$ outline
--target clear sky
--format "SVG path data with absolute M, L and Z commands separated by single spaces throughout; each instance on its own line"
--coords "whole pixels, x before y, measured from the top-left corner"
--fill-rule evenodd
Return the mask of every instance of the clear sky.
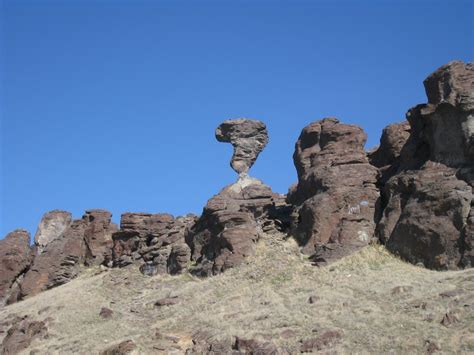
M 450 60 L 473 61 L 473 2 L 453 0 L 437 1 L 229 1 L 73 1 L 11 1 L 2 1 L 0 21 L 2 32 L 0 52 L 1 161 L 0 238 L 15 228 L 24 227 L 33 234 L 43 213 L 53 209 L 66 209 L 79 219 L 85 209 L 102 208 L 111 210 L 117 223 L 121 213 L 128 211 L 167 212 L 177 215 L 193 212 L 199 214 L 208 199 L 237 177 L 229 165 L 232 146 L 215 141 L 214 130 L 225 119 L 243 117 L 261 119 L 267 124 L 271 140 L 250 172 L 283 194 L 297 180 L 292 158 L 295 142 L 302 128 L 312 121 L 328 116 L 336 116 L 344 122 L 362 126 L 368 134 L 367 148 L 377 144 L 383 127 L 392 122 L 403 120 L 408 108 L 426 101 L 422 81 L 429 73 Z

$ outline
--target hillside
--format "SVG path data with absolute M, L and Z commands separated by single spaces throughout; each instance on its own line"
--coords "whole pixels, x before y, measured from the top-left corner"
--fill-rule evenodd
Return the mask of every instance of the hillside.
M 261 349 L 278 349 L 279 353 L 293 353 L 303 349 L 326 353 L 365 353 L 369 348 L 371 353 L 429 353 L 439 350 L 449 353 L 466 353 L 474 351 L 474 270 L 443 272 L 432 271 L 406 263 L 391 255 L 382 246 L 370 246 L 330 266 L 316 268 L 301 254 L 294 240 L 284 240 L 282 236 L 267 236 L 259 241 L 256 254 L 248 259 L 246 263 L 212 278 L 201 279 L 185 274 L 178 276 L 144 276 L 134 267 L 119 269 L 90 268 L 73 281 L 1 310 L 0 317 L 5 320 L 27 316 L 29 320 L 45 321 L 48 329 L 45 335 L 36 337 L 24 353 L 97 353 L 126 340 L 132 340 L 135 346 L 134 353 L 200 353 L 209 349 L 209 345 L 229 353 L 237 338 L 254 339 Z M 176 305 L 156 306 L 156 301 L 176 296 Z M 113 311 L 110 318 L 104 319 L 99 315 L 103 306 Z M 4 350 L 19 345 L 3 342 Z

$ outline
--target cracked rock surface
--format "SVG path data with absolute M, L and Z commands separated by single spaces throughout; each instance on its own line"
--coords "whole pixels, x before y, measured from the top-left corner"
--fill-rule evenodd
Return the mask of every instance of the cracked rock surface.
M 227 120 L 220 124 L 215 133 L 216 137 L 219 142 L 223 142 L 232 143 L 234 150 L 230 165 L 239 174 L 246 174 L 255 162 L 258 156 L 268 142 L 268 135 L 266 125 L 262 122 L 258 120 L 246 119 L 239 119 Z

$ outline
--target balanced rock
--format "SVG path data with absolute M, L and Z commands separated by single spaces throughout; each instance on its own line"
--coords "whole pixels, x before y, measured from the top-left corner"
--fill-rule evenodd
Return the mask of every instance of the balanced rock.
M 37 247 L 37 252 L 42 252 L 45 246 L 53 240 L 60 236 L 72 222 L 72 216 L 70 212 L 59 210 L 53 210 L 43 215 L 43 216 L 37 229 L 34 240 Z
M 0 305 L 8 301 L 11 296 L 14 300 L 17 296 L 13 295 L 18 289 L 18 284 L 30 265 L 33 253 L 30 247 L 30 235 L 26 230 L 18 229 L 8 234 L 4 239 L 0 240 Z
M 295 152 L 293 156 L 298 175 L 298 184 L 291 189 L 286 200 L 294 206 L 294 219 L 292 234 L 303 248 L 303 252 L 313 255 L 314 260 L 324 262 L 339 257 L 368 244 L 372 237 L 375 229 L 374 216 L 375 208 L 379 194 L 376 185 L 377 169 L 369 164 L 364 147 L 367 136 L 360 127 L 341 123 L 335 118 L 328 118 L 312 123 L 304 128 L 296 144 Z
M 407 112 L 407 118 L 410 124 L 410 135 L 400 154 L 400 159 L 394 175 L 388 180 L 383 189 L 382 202 L 383 213 L 377 228 L 377 234 L 382 242 L 392 251 L 412 263 L 422 263 L 427 267 L 435 269 L 455 269 L 461 267 L 474 266 L 474 197 L 473 193 L 474 175 L 474 63 L 451 62 L 441 67 L 427 78 L 424 82 L 429 103 L 416 106 Z
M 268 136 L 266 126 L 263 122 L 257 120 L 245 119 L 236 119 L 232 120 L 226 120 L 217 128 L 215 134 L 218 141 L 232 143 L 234 150 L 230 166 L 239 174 L 246 174 L 256 160 L 259 154 L 264 148 L 268 142 Z
M 165 273 L 176 274 L 183 272 L 186 268 L 190 260 L 190 249 L 185 242 L 185 235 L 187 231 L 196 221 L 196 217 L 192 214 L 182 217 L 175 218 L 169 214 L 131 213 L 124 213 L 121 218 L 121 226 L 119 231 L 113 235 L 113 248 L 112 252 L 113 266 L 122 267 L 132 264 L 139 265 L 141 272 L 147 275 L 151 276 Z
M 196 267 L 191 271 L 198 276 L 206 276 L 217 274 L 242 263 L 246 257 L 253 254 L 255 249 L 255 244 L 266 226 L 271 222 L 277 208 L 284 205 L 284 196 L 275 193 L 266 185 L 259 180 L 247 176 L 240 179 L 235 183 L 226 187 L 220 192 L 209 200 L 203 211 L 202 215 L 190 231 L 186 239 L 192 250 L 192 258 L 196 263 Z

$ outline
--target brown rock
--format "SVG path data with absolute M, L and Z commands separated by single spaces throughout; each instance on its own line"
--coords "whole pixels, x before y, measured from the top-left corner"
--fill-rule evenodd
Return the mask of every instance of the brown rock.
M 271 342 L 267 341 L 262 341 L 254 339 L 245 339 L 237 337 L 233 348 L 241 353 L 252 355 L 274 355 L 278 354 L 278 350 L 275 344 Z
M 202 215 L 187 235 L 186 240 L 192 251 L 192 259 L 198 264 L 190 271 L 199 276 L 207 276 L 222 272 L 229 268 L 234 267 L 242 263 L 246 257 L 254 253 L 255 244 L 259 237 L 259 230 L 258 225 L 262 225 L 271 218 L 272 210 L 283 200 L 283 196 L 273 193 L 270 188 L 258 180 L 247 176 L 239 179 L 236 183 L 228 186 L 208 201 Z
M 154 305 L 158 307 L 175 305 L 176 304 L 179 302 L 179 298 L 176 296 L 174 297 L 168 297 L 157 300 L 154 304 Z
M 191 252 L 185 241 L 185 235 L 198 218 L 192 214 L 182 217 L 175 218 L 168 214 L 128 213 L 124 213 L 121 219 L 121 230 L 113 235 L 113 244 L 112 257 L 114 266 L 122 267 L 134 263 L 140 265 L 141 272 L 149 276 L 166 273 L 177 274 L 185 271 L 190 260 Z
M 20 299 L 35 295 L 44 290 L 61 285 L 68 282 L 79 274 L 80 267 L 85 258 L 85 247 L 83 238 L 86 225 L 85 220 L 77 220 L 72 223 L 60 237 L 52 240 L 46 245 L 41 253 L 36 256 L 32 265 L 26 274 L 20 285 Z
M 320 351 L 327 348 L 331 347 L 337 343 L 342 339 L 342 332 L 335 330 L 327 330 L 317 337 L 306 340 L 302 343 L 300 350 L 302 352 L 309 352 Z
M 304 128 L 296 144 L 295 152 L 293 156 L 298 175 L 298 184 L 289 192 L 287 201 L 294 205 L 294 219 L 292 234 L 303 248 L 304 252 L 310 254 L 319 262 L 340 257 L 368 244 L 372 237 L 375 228 L 374 219 L 375 206 L 379 195 L 376 186 L 377 169 L 369 164 L 364 148 L 367 136 L 358 126 L 342 124 L 336 118 L 327 118 L 313 123 Z
M 28 317 L 24 317 L 16 320 L 10 328 L 2 342 L 1 354 L 16 354 L 29 347 L 33 340 L 42 338 L 46 335 L 48 330 L 45 323 L 41 321 L 36 321 L 28 319 Z
M 401 152 L 409 137 L 410 133 L 410 126 L 407 120 L 402 122 L 388 125 L 383 131 L 378 149 L 368 154 L 368 157 L 371 164 L 379 168 L 379 176 L 378 181 L 380 186 L 383 186 L 389 178 L 395 174 L 399 168 Z
M 6 302 L 11 298 L 10 302 L 15 301 L 17 297 L 15 294 L 18 287 L 18 283 L 30 265 L 33 254 L 30 247 L 30 235 L 26 230 L 18 229 L 8 234 L 4 239 L 0 240 L 0 305 Z
M 112 251 L 113 243 L 112 236 L 118 229 L 117 225 L 111 222 L 112 215 L 109 211 L 97 209 L 85 211 L 83 218 L 86 223 L 86 227 L 84 231 L 84 240 L 86 249 L 85 262 L 86 265 L 98 265 L 102 264 L 106 261 L 110 261 L 112 257 Z
M 428 268 L 439 269 L 454 269 L 471 266 L 474 262 L 474 240 L 473 215 L 474 195 L 472 191 L 474 184 L 474 86 L 474 67 L 472 63 L 452 62 L 440 68 L 424 81 L 429 103 L 416 106 L 407 113 L 407 118 L 410 124 L 410 136 L 400 154 L 400 159 L 393 177 L 388 180 L 383 188 L 381 217 L 377 227 L 377 235 L 382 242 L 386 244 L 388 249 L 415 264 L 421 263 Z
M 133 340 L 126 340 L 114 345 L 113 345 L 101 352 L 100 351 L 100 355 L 123 355 L 128 354 L 132 352 L 136 349 L 136 346 Z
M 70 212 L 59 210 L 54 210 L 44 214 L 38 226 L 35 236 L 34 240 L 37 247 L 38 252 L 42 252 L 45 246 L 55 239 L 62 235 L 67 228 L 71 225 L 72 221 L 72 216 Z
M 320 300 L 320 297 L 318 296 L 312 295 L 314 296 L 310 296 L 308 299 L 308 302 L 311 304 L 313 304 Z
M 225 120 L 216 130 L 216 137 L 218 141 L 231 143 L 235 149 L 231 161 L 231 167 L 239 174 L 246 174 L 256 160 L 259 154 L 264 148 L 268 141 L 268 136 L 265 124 L 261 121 L 248 119 L 236 119 L 232 120 Z
M 459 322 L 459 319 L 457 313 L 452 311 L 448 311 L 443 317 L 441 324 L 447 327 L 449 327 L 453 325 L 454 324 Z
M 104 319 L 108 319 L 112 317 L 114 312 L 110 309 L 106 307 L 102 307 L 99 313 L 99 316 Z

